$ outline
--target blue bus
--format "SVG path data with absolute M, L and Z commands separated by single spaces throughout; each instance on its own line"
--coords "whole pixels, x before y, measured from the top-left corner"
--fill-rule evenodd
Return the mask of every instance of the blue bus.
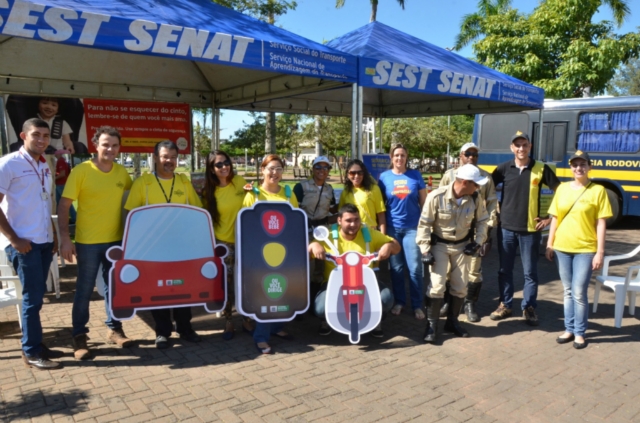
M 531 156 L 550 165 L 561 180 L 566 181 L 572 178 L 567 159 L 577 150 L 588 152 L 592 160 L 592 169 L 590 176 L 594 182 L 604 186 L 609 197 L 614 215 L 608 222 L 608 226 L 613 225 L 621 216 L 640 216 L 640 96 L 602 97 L 544 101 L 544 110 L 525 111 L 516 113 L 486 114 L 476 115 L 473 142 L 481 148 L 480 167 L 490 172 L 501 162 L 513 159 L 509 139 L 518 130 L 529 134 L 533 143 Z

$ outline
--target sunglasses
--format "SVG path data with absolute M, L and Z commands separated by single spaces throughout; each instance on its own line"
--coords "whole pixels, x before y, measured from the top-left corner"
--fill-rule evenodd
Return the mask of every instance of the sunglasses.
M 361 170 L 357 171 L 349 171 L 348 174 L 350 176 L 362 176 L 364 172 Z
M 478 153 L 466 152 L 464 154 L 465 157 L 478 157 Z
M 230 160 L 226 160 L 222 162 L 217 162 L 213 165 L 217 168 L 220 169 L 224 167 L 228 167 L 231 166 L 231 162 Z
M 328 166 L 314 166 L 314 170 L 320 170 L 327 171 L 331 168 Z

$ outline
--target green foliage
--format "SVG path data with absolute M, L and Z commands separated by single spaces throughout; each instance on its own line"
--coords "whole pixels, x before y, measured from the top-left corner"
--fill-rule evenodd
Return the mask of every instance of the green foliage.
M 263 20 L 273 24 L 276 16 L 280 16 L 285 14 L 290 10 L 295 10 L 297 6 L 296 1 L 278 0 L 212 0 L 213 2 L 251 16 L 261 20 Z
M 456 38 L 453 50 L 460 50 L 479 37 L 483 35 L 482 28 L 482 23 L 487 17 L 502 14 L 509 10 L 511 6 L 511 0 L 479 0 L 477 7 L 479 11 L 471 14 L 464 15 L 461 21 L 461 27 L 460 32 Z
M 592 19 L 600 6 L 606 5 L 612 8 L 616 22 L 620 23 L 629 12 L 625 0 L 545 0 L 529 15 L 523 14 L 514 9 L 484 18 L 480 24 L 481 33 L 486 34 L 485 38 L 475 43 L 473 49 L 480 63 L 545 89 L 547 97 L 556 98 L 581 97 L 586 92 L 593 94 L 603 93 L 607 83 L 613 76 L 617 67 L 640 53 L 640 33 L 613 34 L 613 23 L 608 21 L 593 23 Z
M 473 126 L 473 118 L 465 116 L 452 116 L 449 124 L 447 116 L 438 116 L 439 117 L 417 118 L 386 119 L 383 124 L 383 150 L 388 152 L 393 143 L 402 143 L 408 150 L 410 158 L 438 158 L 446 155 L 448 145 L 451 152 L 455 152 L 465 143 L 471 141 Z
M 371 9 L 370 22 L 373 22 L 377 20 L 377 9 L 379 0 L 370 0 L 371 5 Z M 345 0 L 336 0 L 336 8 L 342 8 L 345 4 Z M 403 11 L 405 7 L 405 1 L 403 0 L 397 0 L 398 4 L 402 7 Z
M 615 96 L 640 95 L 640 59 L 635 59 L 630 61 L 620 68 L 614 77 L 607 86 L 607 92 Z
M 265 145 L 264 141 L 265 131 L 265 120 L 264 116 L 253 111 L 250 115 L 254 121 L 249 123 L 243 122 L 245 125 L 243 128 L 236 130 L 229 143 L 226 143 L 220 147 L 229 154 L 236 153 L 234 156 L 243 155 L 246 147 L 250 156 L 258 157 L 265 154 Z
M 293 153 L 294 161 L 294 166 L 297 165 L 297 160 L 302 151 L 302 143 L 304 140 L 304 136 L 301 130 L 301 123 L 304 118 L 304 115 L 284 114 L 279 114 L 276 118 L 276 147 L 279 152 Z

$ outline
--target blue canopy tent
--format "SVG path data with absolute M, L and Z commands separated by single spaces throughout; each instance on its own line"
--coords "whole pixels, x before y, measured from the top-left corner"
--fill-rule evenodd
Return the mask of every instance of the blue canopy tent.
M 361 122 L 363 116 L 389 118 L 446 115 L 508 112 L 542 108 L 544 96 L 543 90 L 419 39 L 378 22 L 373 22 L 331 41 L 327 45 L 341 51 L 358 57 L 358 90 L 354 91 L 347 87 L 255 103 L 256 108 L 293 113 L 304 113 L 353 116 Z M 221 100 L 221 107 L 230 107 L 229 103 Z
M 0 0 L 0 94 L 28 94 L 64 97 L 185 102 L 196 107 L 218 107 L 221 100 L 246 103 L 350 85 L 357 80 L 356 58 L 216 4 L 208 0 L 95 0 Z

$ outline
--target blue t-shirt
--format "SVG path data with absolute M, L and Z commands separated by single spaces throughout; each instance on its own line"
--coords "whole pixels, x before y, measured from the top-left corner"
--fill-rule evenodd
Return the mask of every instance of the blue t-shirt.
M 386 217 L 387 225 L 396 228 L 406 229 L 417 228 L 419 222 L 421 211 L 419 200 L 419 191 L 427 188 L 420 172 L 409 168 L 404 174 L 395 174 L 390 170 L 383 172 L 380 177 L 378 184 L 385 198 L 386 210 Z

